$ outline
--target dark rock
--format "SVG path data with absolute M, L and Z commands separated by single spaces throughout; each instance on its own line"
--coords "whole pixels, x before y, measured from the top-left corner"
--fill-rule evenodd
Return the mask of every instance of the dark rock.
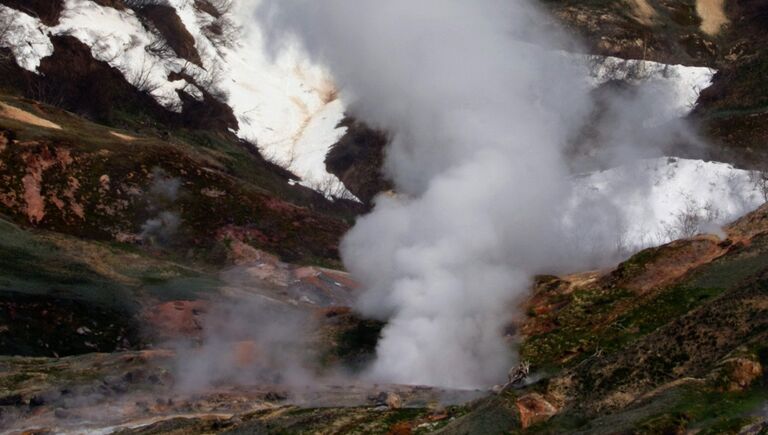
M 0 406 L 21 406 L 23 403 L 23 397 L 19 394 L 13 394 L 6 396 L 0 397 Z
M 381 192 L 391 190 L 391 184 L 383 175 L 381 171 L 384 163 L 384 151 L 390 140 L 389 136 L 385 132 L 372 129 L 365 124 L 352 118 L 346 118 L 340 126 L 347 126 L 347 132 L 338 143 L 333 146 L 326 157 L 325 163 L 328 171 L 337 176 L 353 194 L 366 204 L 370 204 L 374 197 Z
M 191 62 L 203 68 L 202 60 L 195 46 L 195 39 L 186 28 L 173 7 L 161 4 L 150 4 L 137 9 L 138 14 L 149 22 L 162 36 L 171 48 L 178 56 Z
M 29 403 L 28 403 L 30 408 L 34 408 L 42 406 L 46 404 L 46 401 L 44 397 L 40 395 L 34 395 L 29 399 Z
M 271 391 L 267 393 L 266 393 L 264 397 L 265 400 L 272 402 L 277 402 L 284 401 L 287 399 L 287 395 L 283 392 Z

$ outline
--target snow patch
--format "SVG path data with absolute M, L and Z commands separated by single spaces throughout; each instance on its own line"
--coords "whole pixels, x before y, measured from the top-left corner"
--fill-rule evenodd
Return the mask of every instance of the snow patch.
M 585 57 L 589 73 L 588 78 L 591 85 L 595 87 L 613 80 L 625 81 L 634 84 L 656 84 L 661 85 L 672 92 L 670 100 L 674 103 L 669 107 L 659 108 L 667 113 L 666 117 L 682 117 L 687 115 L 694 107 L 702 90 L 710 86 L 716 70 L 705 67 L 696 67 L 681 65 L 672 65 L 649 61 L 591 55 Z
M 0 45 L 11 50 L 19 66 L 33 72 L 37 72 L 41 59 L 52 54 L 54 49 L 52 44 L 46 33 L 48 28 L 38 19 L 0 4 L 0 19 L 5 30 Z
M 170 81 L 167 76 L 172 72 L 180 72 L 183 68 L 199 69 L 180 58 L 162 58 L 146 50 L 160 39 L 147 30 L 132 10 L 119 10 L 109 7 L 103 7 L 90 0 L 66 0 L 59 25 L 50 29 L 53 34 L 64 34 L 71 35 L 90 47 L 94 58 L 107 63 L 122 72 L 128 81 L 141 90 L 149 92 L 159 103 L 168 109 L 177 112 L 181 111 L 181 100 L 176 90 L 183 90 L 198 99 L 203 99 L 200 90 L 183 80 Z
M 632 164 L 580 176 L 575 179 L 574 194 L 564 219 L 565 226 L 570 229 L 574 243 L 594 244 L 594 251 L 615 249 L 621 254 L 631 253 L 647 247 L 660 245 L 682 237 L 688 237 L 700 233 L 722 233 L 721 227 L 762 205 L 765 200 L 750 171 L 736 169 L 731 164 L 665 157 L 656 159 L 642 160 Z M 579 223 L 586 218 L 596 219 L 604 225 L 590 225 L 601 234 L 585 234 Z
M 256 4 L 251 1 L 236 1 L 231 17 L 240 30 L 240 39 L 235 47 L 215 47 L 204 35 L 202 29 L 213 21 L 212 17 L 195 9 L 193 3 L 183 0 L 170 0 L 185 26 L 196 39 L 196 47 L 203 57 L 213 57 L 220 68 L 220 87 L 228 96 L 228 102 L 238 120 L 239 125 L 238 136 L 257 145 L 264 156 L 301 177 L 301 184 L 319 191 L 327 196 L 338 196 L 355 199 L 336 176 L 327 172 L 324 161 L 329 150 L 346 132 L 346 128 L 336 128 L 343 119 L 345 107 L 338 99 L 331 79 L 325 70 L 308 62 L 307 56 L 294 47 L 289 48 L 273 57 L 267 53 L 261 31 L 252 18 Z

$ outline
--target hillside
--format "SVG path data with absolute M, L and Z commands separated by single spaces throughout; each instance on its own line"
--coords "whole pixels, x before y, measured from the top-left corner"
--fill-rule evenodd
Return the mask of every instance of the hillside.
M 387 107 L 364 107 L 323 62 L 338 58 L 306 52 L 300 45 L 277 46 L 257 0 L 0 0 L 0 433 L 320 433 L 324 434 L 663 433 L 760 434 L 768 432 L 768 133 L 768 7 L 759 0 L 537 0 L 546 20 L 530 34 L 556 34 L 574 44 L 556 50 L 523 34 L 515 43 L 536 54 L 530 62 L 568 63 L 566 82 L 584 88 L 586 113 L 556 121 L 579 126 L 565 138 L 562 203 L 546 209 L 532 193 L 525 204 L 493 197 L 490 218 L 474 210 L 506 181 L 488 164 L 478 176 L 490 188 L 478 195 L 449 177 L 463 170 L 443 158 L 459 150 L 437 120 L 419 116 L 404 97 L 393 98 L 398 115 L 418 120 L 431 138 L 446 139 L 436 151 L 412 149 L 419 139 L 368 120 Z M 415 372 L 384 380 L 369 374 L 384 339 L 392 339 L 398 304 L 412 296 L 430 308 L 415 315 L 425 331 L 445 328 L 428 313 L 484 307 L 483 290 L 503 280 L 515 294 L 492 307 L 502 315 L 503 331 L 482 331 L 503 343 L 510 368 L 524 369 L 523 381 L 500 385 L 414 384 Z M 445 256 L 453 269 L 479 265 L 460 285 L 473 287 L 472 298 L 423 291 L 419 267 L 448 290 L 457 284 L 436 266 Z M 535 234 L 526 214 L 539 208 L 553 211 L 529 220 L 538 225 L 557 224 L 543 239 L 509 236 L 510 221 Z M 473 312 L 454 329 L 435 332 L 444 340 L 482 327 L 482 313 Z M 364 69 L 366 85 L 398 75 L 397 53 L 390 52 L 392 69 Z M 483 113 L 482 122 L 457 131 L 486 133 L 507 115 Z M 419 98 L 464 72 L 431 78 L 413 92 Z M 435 211 L 418 205 L 436 184 L 445 208 Z M 461 123 L 477 101 L 464 104 L 457 92 L 451 122 Z M 532 278 L 497 272 L 515 261 L 529 264 Z M 375 298 L 397 266 L 402 287 Z M 395 165 L 418 165 L 425 154 L 429 162 L 404 179 Z M 549 104 L 544 96 L 518 113 L 523 118 Z M 450 239 L 463 241 L 461 254 L 437 250 Z M 448 168 L 423 187 L 420 179 L 444 163 Z M 441 363 L 458 371 L 464 362 L 446 353 Z M 414 241 L 401 250 L 390 249 L 404 233 Z M 391 154 L 399 146 L 412 153 L 404 164 Z M 355 241 L 364 224 L 377 236 Z M 509 238 L 517 245 L 482 251 Z M 432 350 L 441 342 L 427 341 L 415 353 Z M 388 97 L 384 84 L 371 95 Z M 515 258 L 497 265 L 494 255 Z

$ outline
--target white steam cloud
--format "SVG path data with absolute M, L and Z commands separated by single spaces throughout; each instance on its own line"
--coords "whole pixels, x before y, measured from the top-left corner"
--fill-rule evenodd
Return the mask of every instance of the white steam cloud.
M 259 14 L 273 43 L 302 43 L 312 57 L 331 70 L 353 115 L 393 135 L 385 167 L 402 196 L 379 198 L 371 215 L 361 218 L 342 244 L 344 264 L 367 288 L 357 307 L 363 314 L 388 320 L 369 376 L 380 381 L 468 388 L 500 383 L 515 358 L 500 331 L 515 311 L 515 301 L 528 290 L 532 274 L 581 265 L 580 243 L 568 243 L 562 221 L 573 185 L 565 153 L 592 114 L 593 104 L 583 65 L 551 48 L 563 47 L 548 20 L 526 0 L 263 0 Z M 605 217 L 590 225 L 595 213 L 575 213 L 571 228 L 605 224 Z M 638 110 L 615 113 L 611 125 L 624 125 L 621 116 L 636 115 Z M 611 153 L 621 152 L 623 145 L 612 148 Z M 602 133 L 601 139 L 621 130 Z

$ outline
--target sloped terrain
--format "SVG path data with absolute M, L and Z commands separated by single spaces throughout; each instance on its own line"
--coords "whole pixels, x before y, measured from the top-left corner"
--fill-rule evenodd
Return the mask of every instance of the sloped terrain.
M 385 392 L 396 393 L 401 405 L 377 408 L 375 397 L 369 406 L 333 408 L 344 403 L 363 403 L 355 394 L 372 395 L 370 388 L 335 387 L 306 395 L 297 390 L 264 387 L 213 392 L 171 402 L 145 403 L 139 391 L 175 385 L 172 353 L 129 353 L 58 360 L 13 358 L 3 360 L 6 377 L 3 402 L 14 413 L 37 409 L 38 421 L 50 425 L 68 425 L 92 405 L 75 403 L 85 385 L 103 385 L 96 394 L 105 394 L 121 416 L 100 424 L 124 425 L 125 433 L 184 433 L 202 431 L 245 433 L 263 432 L 382 433 L 401 431 L 421 433 L 506 433 L 526 428 L 528 433 L 666 433 L 685 429 L 714 433 L 765 428 L 766 379 L 768 318 L 768 293 L 765 282 L 768 224 L 765 207 L 729 226 L 727 239 L 700 238 L 680 241 L 640 253 L 611 271 L 563 277 L 540 277 L 529 306 L 529 320 L 516 327 L 523 338 L 522 355 L 533 363 L 532 383 L 522 388 L 510 389 L 464 406 L 426 406 L 437 397 L 450 403 L 451 392 L 379 386 Z M 310 396 L 331 408 L 312 409 Z M 93 358 L 107 359 L 90 369 Z M 327 311 L 327 320 L 343 313 Z M 423 395 L 439 394 L 426 400 Z
M 336 242 L 348 226 L 344 219 L 354 214 L 355 204 L 331 203 L 320 195 L 300 186 L 289 186 L 287 173 L 264 160 L 244 143 L 227 134 L 178 129 L 171 136 L 167 132 L 136 134 L 91 123 L 69 113 L 28 100 L 9 98 L 7 104 L 44 119 L 53 120 L 62 128 L 50 129 L 9 117 L 0 117 L 0 126 L 3 130 L 2 201 L 6 214 L 19 223 L 94 239 L 141 243 L 143 226 L 164 213 L 172 213 L 183 223 L 162 241 L 163 248 L 184 252 L 188 255 L 208 255 L 219 240 L 214 236 L 228 229 L 241 228 L 259 247 L 282 253 L 286 258 L 302 261 L 327 261 L 336 258 Z M 175 192 L 152 192 L 164 183 L 174 184 Z M 306 225 L 314 229 L 303 233 L 294 231 Z M 217 214 L 215 210 L 226 210 L 226 214 Z
M 764 202 L 765 190 L 753 174 L 723 163 L 668 158 L 645 162 L 653 202 L 622 206 L 627 221 L 636 225 L 632 239 L 615 248 L 622 254 L 653 244 L 612 268 L 563 276 L 539 276 L 519 310 L 527 314 L 504 329 L 531 372 L 525 383 L 493 391 L 461 391 L 427 387 L 373 384 L 356 378 L 374 356 L 384 322 L 360 318 L 352 308 L 360 290 L 353 277 L 340 270 L 339 243 L 358 215 L 371 209 L 378 194 L 394 189 L 384 172 L 385 148 L 392 137 L 346 115 L 337 91 L 323 71 L 290 53 L 272 60 L 264 53 L 262 35 L 243 31 L 235 18 L 251 7 L 214 0 L 151 2 L 121 0 L 0 1 L 0 431 L 26 433 L 84 432 L 139 434 L 170 433 L 488 433 L 766 433 L 768 422 L 768 207 L 764 206 L 721 229 L 719 225 Z M 651 77 L 676 82 L 676 106 L 658 111 L 687 115 L 715 147 L 690 151 L 692 158 L 713 157 L 746 169 L 765 169 L 768 10 L 761 0 L 541 0 L 542 6 L 586 43 L 580 49 L 596 55 L 589 76 L 597 97 Z M 592 193 L 621 187 L 627 168 L 614 168 L 575 177 L 577 188 Z M 710 221 L 705 204 L 684 216 L 687 189 L 724 211 Z M 690 228 L 672 228 L 682 217 L 696 221 Z

